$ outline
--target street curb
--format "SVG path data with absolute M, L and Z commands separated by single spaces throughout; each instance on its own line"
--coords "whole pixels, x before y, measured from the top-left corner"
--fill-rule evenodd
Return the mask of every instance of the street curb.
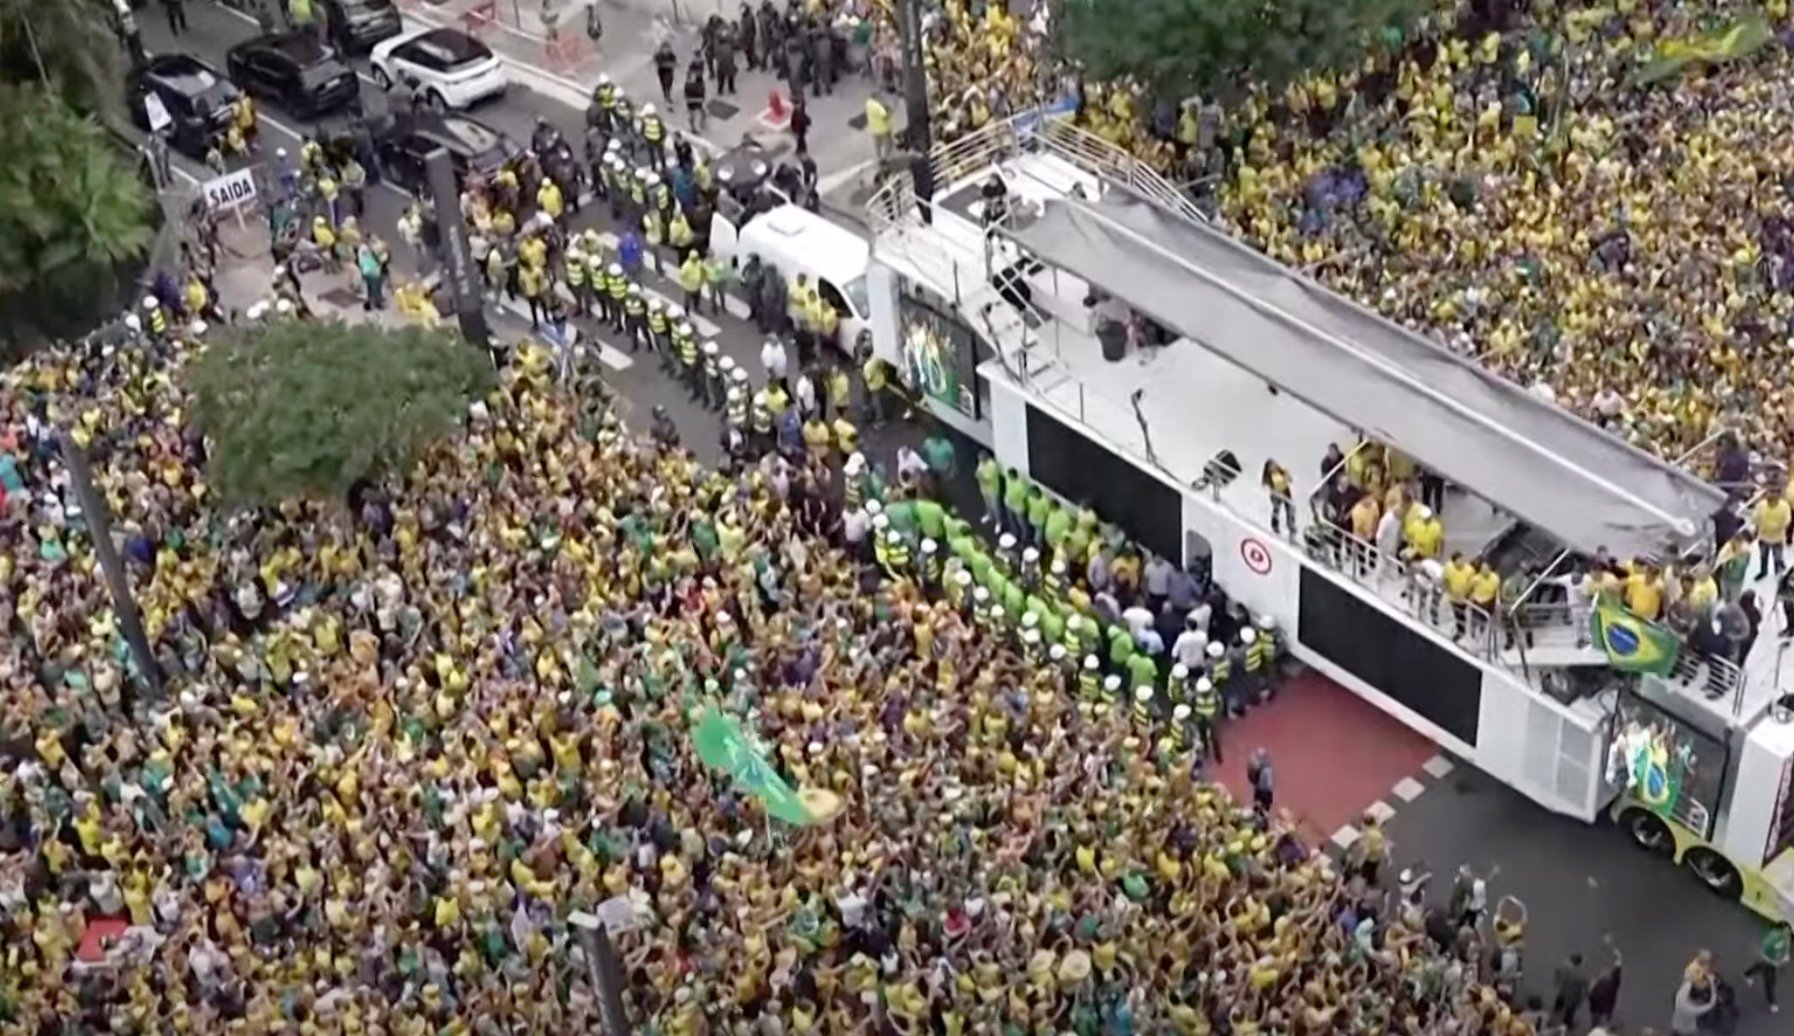
M 1370 804 L 1364 812 L 1374 817 L 1378 824 L 1385 827 L 1397 813 L 1397 807 L 1390 804 L 1391 800 L 1403 804 L 1412 803 L 1430 788 L 1441 782 L 1455 770 L 1458 764 L 1442 753 L 1432 757 L 1422 764 L 1420 774 L 1403 777 L 1393 785 L 1388 795 Z M 1340 853 L 1348 851 L 1363 834 L 1358 826 L 1349 823 L 1342 826 L 1330 836 L 1329 844 Z M 1423 775 L 1431 781 L 1422 780 Z

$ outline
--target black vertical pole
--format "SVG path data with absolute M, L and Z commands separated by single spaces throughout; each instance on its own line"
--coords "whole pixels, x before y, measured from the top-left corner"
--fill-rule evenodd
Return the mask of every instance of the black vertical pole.
M 472 256 L 459 203 L 459 187 L 451 158 L 445 149 L 437 148 L 425 156 L 425 167 L 435 206 L 441 252 L 446 268 L 446 279 L 454 299 L 457 319 L 464 338 L 471 344 L 483 348 L 490 347 L 490 330 L 485 316 L 481 271 Z
M 139 673 L 154 696 L 161 697 L 163 689 L 162 674 L 146 635 L 138 609 L 112 538 L 108 505 L 95 488 L 85 453 L 67 434 L 58 433 L 58 442 L 83 518 L 93 542 L 97 560 L 107 586 L 119 624 L 134 658 Z M 126 704 L 130 703 L 129 681 L 126 681 Z
M 903 64 L 904 88 L 907 122 L 907 149 L 928 158 L 932 148 L 922 31 L 920 21 L 919 0 L 897 0 L 897 13 Z
M 626 980 L 619 960 L 605 928 L 600 924 L 584 924 L 574 921 L 574 935 L 580 944 L 586 959 L 588 974 L 599 1009 L 603 1036 L 630 1036 L 633 1032 L 622 997 L 622 990 Z

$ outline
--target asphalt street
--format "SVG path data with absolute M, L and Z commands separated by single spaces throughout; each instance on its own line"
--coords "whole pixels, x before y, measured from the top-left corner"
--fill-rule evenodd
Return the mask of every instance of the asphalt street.
M 1743 1009 L 1737 1036 L 1768 1036 L 1790 1032 L 1787 1017 L 1768 1014 L 1758 990 L 1742 986 L 1741 971 L 1753 960 L 1765 924 L 1737 903 L 1720 901 L 1687 872 L 1635 848 L 1619 829 L 1608 823 L 1588 825 L 1544 811 L 1522 796 L 1470 766 L 1462 765 L 1397 812 L 1387 827 L 1397 864 L 1433 872 L 1433 897 L 1443 901 L 1458 863 L 1469 863 L 1480 875 L 1499 867 L 1489 886 L 1491 903 L 1508 894 L 1524 903 L 1528 919 L 1525 959 L 1525 992 L 1552 1000 L 1552 971 L 1572 953 L 1582 953 L 1592 973 L 1611 962 L 1602 935 L 1611 934 L 1625 961 L 1618 1016 L 1629 1035 L 1650 1027 L 1667 1034 L 1671 1005 L 1684 966 L 1698 949 L 1711 949 L 1721 970 L 1737 987 Z
M 578 321 L 584 342 L 600 342 L 599 358 L 609 383 L 629 401 L 631 412 L 643 423 L 654 406 L 665 406 L 678 424 L 686 441 L 707 459 L 715 459 L 722 425 L 718 416 L 693 402 L 680 385 L 663 375 L 651 355 L 629 356 L 626 344 L 590 322 Z M 223 71 L 227 49 L 259 32 L 253 19 L 215 4 L 188 4 L 188 31 L 175 38 L 162 18 L 142 18 L 144 41 L 151 52 L 187 52 Z M 467 114 L 522 143 L 528 142 L 537 117 L 546 118 L 578 146 L 584 131 L 584 113 L 516 83 L 502 96 L 474 106 Z M 746 318 L 747 306 L 733 298 L 723 313 L 701 315 L 693 322 L 702 337 L 718 342 L 720 351 L 746 367 L 757 380 L 764 372 L 758 359 L 762 338 Z M 403 190 L 384 184 L 370 189 L 361 226 L 391 242 L 399 278 L 416 276 L 416 258 L 401 244 L 397 226 L 409 200 Z M 300 136 L 345 126 L 349 119 L 341 114 L 316 123 L 299 121 L 269 104 L 261 104 L 261 156 L 267 158 L 282 146 L 296 159 Z M 614 246 L 616 232 L 603 206 L 588 205 L 570 218 L 574 228 L 595 228 Z M 643 290 L 673 301 L 681 296 L 676 282 L 647 268 Z M 177 154 L 172 161 L 189 186 L 212 175 L 202 165 Z M 500 333 L 518 337 L 528 325 L 501 310 L 495 324 Z M 338 284 L 316 273 L 305 281 L 308 294 L 346 288 L 346 277 Z M 376 90 L 364 58 L 353 63 L 362 74 L 363 95 Z M 260 213 L 245 217 L 255 223 Z
M 1582 952 L 1594 968 L 1607 963 L 1601 935 L 1610 932 L 1626 958 L 1620 1017 L 1630 1034 L 1651 1026 L 1666 1032 L 1670 1005 L 1682 966 L 1694 951 L 1704 947 L 1718 953 L 1722 969 L 1736 977 L 1753 954 L 1762 924 L 1740 907 L 1713 899 L 1689 874 L 1637 852 L 1616 829 L 1554 817 L 1468 766 L 1463 766 L 1398 812 L 1388 825 L 1398 863 L 1421 863 L 1436 873 L 1434 893 L 1443 897 L 1457 863 L 1467 861 L 1481 873 L 1498 864 L 1491 896 L 1513 895 L 1525 903 L 1530 918 L 1526 990 L 1549 998 L 1552 969 L 1571 952 Z M 649 356 L 630 357 L 622 343 L 586 324 L 581 332 L 597 339 L 606 376 L 641 424 L 654 406 L 666 406 L 689 443 L 707 460 L 716 458 L 720 418 L 692 402 Z M 185 50 L 222 69 L 226 49 L 258 31 L 253 22 L 215 4 L 188 4 L 189 31 L 175 41 L 161 17 L 142 18 L 145 41 L 152 51 Z M 583 113 L 515 84 L 505 96 L 477 107 L 469 114 L 522 142 L 527 141 L 536 116 L 546 117 L 576 142 L 583 131 Z M 700 318 L 699 331 L 758 378 L 760 338 L 738 302 L 725 312 Z M 414 257 L 398 243 L 397 222 L 407 200 L 396 188 L 371 189 L 363 227 L 392 241 L 401 278 L 415 276 Z M 283 146 L 296 156 L 299 133 L 315 130 L 263 105 L 262 152 Z M 1790 1031 L 1764 1012 L 1755 990 L 1740 989 L 1745 1008 L 1738 1034 L 1760 1036 Z M 898 441 L 917 441 L 926 433 L 913 425 L 899 425 L 865 439 L 875 457 L 889 457 Z M 611 233 L 607 213 L 589 204 L 573 223 Z M 494 326 L 501 335 L 520 336 L 528 321 L 500 312 Z M 650 272 L 645 288 L 671 299 L 679 295 L 675 284 Z M 175 162 L 190 181 L 204 180 L 209 174 L 197 164 L 177 155 Z M 331 285 L 315 274 L 307 283 L 307 292 L 346 291 L 347 281 Z M 378 89 L 364 77 L 363 91 Z

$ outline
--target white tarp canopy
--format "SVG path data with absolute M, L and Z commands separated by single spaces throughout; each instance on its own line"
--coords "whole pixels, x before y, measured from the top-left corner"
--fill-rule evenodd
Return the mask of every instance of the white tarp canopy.
M 1604 546 L 1618 556 L 1659 556 L 1699 544 L 1724 497 L 1718 489 L 1416 334 L 1332 293 L 1214 229 L 1168 213 L 1119 189 L 1111 189 L 1101 202 L 1049 199 L 1040 215 L 1003 232 L 1047 264 L 1072 272 L 1129 303 L 1133 308 L 1346 424 L 1397 447 L 1421 463 L 1586 554 Z

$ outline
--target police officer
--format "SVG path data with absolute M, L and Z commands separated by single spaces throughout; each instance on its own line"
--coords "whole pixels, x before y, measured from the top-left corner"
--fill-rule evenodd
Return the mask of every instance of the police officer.
M 1266 661 L 1266 654 L 1257 630 L 1251 627 L 1240 630 L 1241 654 L 1245 679 L 1243 696 L 1257 702 L 1264 700 L 1264 680 Z
M 142 304 L 144 312 L 143 322 L 152 341 L 159 343 L 166 341 L 169 331 L 169 324 L 167 316 L 156 297 L 152 295 L 144 298 Z
M 620 150 L 613 150 L 605 160 L 606 191 L 612 220 L 621 223 L 631 210 L 632 176 Z M 611 145 L 618 146 L 620 142 L 613 140 Z
M 716 392 L 719 399 L 725 399 L 729 388 L 733 383 L 733 373 L 736 368 L 733 359 L 726 355 L 720 355 L 718 359 Z
M 1084 658 L 1078 674 L 1078 691 L 1080 698 L 1094 703 L 1100 696 L 1103 679 L 1100 660 L 1096 654 L 1086 654 Z
M 1019 561 L 1017 538 L 1012 534 L 1006 532 L 999 537 L 996 555 L 996 560 L 1007 577 L 1013 578 L 1017 572 Z
M 1030 664 L 1038 666 L 1043 660 L 1040 631 L 1036 628 L 1023 628 L 1021 635 L 1022 654 Z
M 666 128 L 653 103 L 643 104 L 639 121 L 641 138 L 649 161 L 656 170 L 664 170 L 666 161 L 665 146 Z
M 699 382 L 700 369 L 699 360 L 699 349 L 695 330 L 689 322 L 681 321 L 674 329 L 674 342 L 680 368 L 680 376 L 692 398 L 699 398 L 700 391 Z
M 981 627 L 988 628 L 991 621 L 991 611 L 993 604 L 988 586 L 979 585 L 974 588 L 972 595 L 972 617 L 975 624 Z
M 587 286 L 587 256 L 581 243 L 576 239 L 568 244 L 564 252 L 564 281 L 573 300 L 574 316 L 584 317 L 589 314 L 590 302 L 590 293 Z
M 970 613 L 972 573 L 963 567 L 952 567 L 952 562 L 949 562 L 948 576 L 945 582 L 947 600 L 952 608 L 963 617 L 969 619 Z
M 1172 709 L 1172 720 L 1167 738 L 1168 746 L 1173 752 L 1187 751 L 1191 746 L 1190 726 L 1192 713 L 1191 705 L 1179 703 Z
M 621 276 L 621 264 L 612 263 L 603 269 L 595 271 L 595 276 L 590 277 L 592 291 L 599 310 L 600 320 L 605 324 L 614 326 L 618 317 L 613 312 L 613 301 L 609 288 L 611 276 L 615 274 Z
M 745 437 L 748 433 L 748 403 L 746 394 L 741 387 L 729 387 L 727 394 L 725 408 L 725 419 L 727 427 L 741 433 Z
M 911 559 L 908 545 L 901 533 L 895 530 L 891 530 L 885 534 L 885 571 L 890 578 L 896 579 L 908 574 Z
M 924 588 L 931 592 L 938 590 L 941 570 L 941 560 L 939 554 L 939 545 L 935 539 L 924 537 L 920 545 L 920 560 L 918 570 L 919 579 Z
M 661 357 L 664 366 L 666 356 L 670 354 L 669 327 L 665 306 L 659 298 L 653 298 L 647 302 L 647 321 L 648 343 L 652 351 Z
M 1221 697 L 1210 680 L 1206 677 L 1197 679 L 1190 705 L 1197 724 L 1197 731 L 1203 751 L 1217 763 L 1224 762 L 1220 733 L 1223 716 L 1223 707 Z
M 1022 550 L 1018 581 L 1025 591 L 1031 593 L 1037 592 L 1040 587 L 1040 551 L 1033 546 L 1029 546 Z
M 615 333 L 622 334 L 625 330 L 625 304 L 630 282 L 619 263 L 611 263 L 606 271 L 606 291 L 609 298 L 609 315 L 611 327 Z
M 719 347 L 713 339 L 702 343 L 701 352 L 702 373 L 701 378 L 701 395 L 706 406 L 712 409 L 719 409 L 722 403 L 721 376 L 719 364 Z
M 612 81 L 611 76 L 607 73 L 600 76 L 593 93 L 593 107 L 588 109 L 588 116 L 600 127 L 608 133 L 616 133 L 618 128 L 615 119 L 619 91 Z
M 1228 694 L 1232 673 L 1225 646 L 1218 641 L 1211 641 L 1207 647 L 1206 676 L 1222 699 L 1224 709 L 1228 715 L 1237 714 L 1236 704 Z
M 637 353 L 639 349 L 648 339 L 647 306 L 639 284 L 629 283 L 623 303 L 626 328 L 632 354 Z
M 1118 701 L 1121 695 L 1122 684 L 1120 676 L 1116 674 L 1110 674 L 1103 679 L 1101 695 L 1102 699 L 1100 704 L 1107 705 Z
M 761 453 L 770 448 L 773 434 L 773 417 L 766 390 L 762 389 L 755 392 L 750 405 L 753 438 L 757 448 Z M 880 514 L 879 519 L 889 521 Z
M 1174 703 L 1181 702 L 1188 700 L 1191 691 L 1190 682 L 1191 674 L 1188 666 L 1182 663 L 1176 663 L 1172 668 L 1167 686 L 1167 698 Z

